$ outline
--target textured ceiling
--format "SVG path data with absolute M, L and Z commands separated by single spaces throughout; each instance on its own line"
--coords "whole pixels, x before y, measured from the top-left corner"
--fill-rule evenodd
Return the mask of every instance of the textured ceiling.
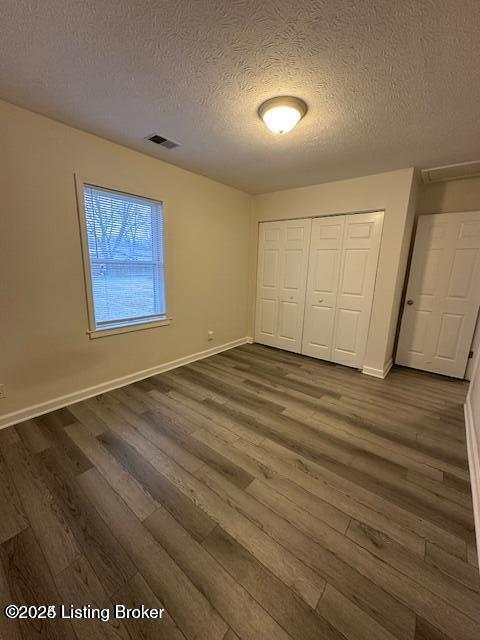
M 79 0 L 3 0 L 0 4 L 0 96 L 11 102 L 251 192 L 261 192 L 369 174 L 409 166 L 426 166 L 479 159 L 480 121 L 480 1 L 474 0 Z M 262 101 L 277 94 L 293 94 L 305 99 L 310 111 L 294 131 L 280 138 L 269 133 L 255 113 Z M 172 151 L 160 149 L 142 139 L 154 131 L 183 145 Z

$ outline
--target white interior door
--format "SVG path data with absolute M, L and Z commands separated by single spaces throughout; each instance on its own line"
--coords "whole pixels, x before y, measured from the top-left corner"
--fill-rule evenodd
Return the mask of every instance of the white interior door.
M 345 216 L 339 281 L 336 305 L 331 360 L 340 364 L 360 368 L 363 364 L 368 334 L 381 238 L 383 219 L 383 211 L 365 214 L 355 214 Z
M 331 360 L 336 305 L 341 259 L 344 230 L 346 215 L 313 218 L 312 223 L 307 284 L 302 352 L 303 354 L 326 360 Z
M 419 218 L 397 352 L 396 361 L 399 364 L 459 378 L 464 378 L 469 352 L 480 303 L 480 212 L 426 215 Z
M 256 342 L 277 347 L 278 303 L 283 254 L 284 236 L 284 222 L 268 222 L 259 224 L 258 266 L 257 271 L 257 289 L 255 335 Z
M 309 244 L 311 223 L 311 219 L 300 219 L 276 222 L 260 223 L 259 228 L 259 241 L 255 340 L 261 343 L 300 353 L 303 324 Z
M 285 222 L 285 234 L 281 276 L 279 292 L 278 330 L 277 347 L 299 353 L 301 350 L 308 262 L 308 253 L 310 240 L 311 224 L 310 218 L 302 220 L 289 220 Z

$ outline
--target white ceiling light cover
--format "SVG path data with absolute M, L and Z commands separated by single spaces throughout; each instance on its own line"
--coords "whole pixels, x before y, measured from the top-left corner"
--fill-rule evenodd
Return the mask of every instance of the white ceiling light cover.
M 275 134 L 284 134 L 292 130 L 305 114 L 307 110 L 306 103 L 298 98 L 288 96 L 280 96 L 269 99 L 260 106 L 258 113 L 268 128 Z

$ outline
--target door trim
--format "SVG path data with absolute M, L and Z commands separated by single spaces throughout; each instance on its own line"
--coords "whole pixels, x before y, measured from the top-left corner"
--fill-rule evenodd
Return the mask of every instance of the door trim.
M 382 369 L 373 368 L 373 367 L 364 366 L 361 373 L 374 377 L 384 379 L 388 374 L 393 365 L 393 359 L 390 359 L 384 366 Z
M 374 213 L 381 213 L 385 214 L 386 211 L 384 207 L 379 207 L 381 208 L 376 208 L 364 210 L 344 211 L 339 211 L 332 213 L 326 213 L 314 214 L 290 217 L 278 218 L 270 218 L 262 220 L 257 220 L 257 226 L 264 223 L 273 222 L 289 221 L 320 218 L 329 217 L 351 215 Z

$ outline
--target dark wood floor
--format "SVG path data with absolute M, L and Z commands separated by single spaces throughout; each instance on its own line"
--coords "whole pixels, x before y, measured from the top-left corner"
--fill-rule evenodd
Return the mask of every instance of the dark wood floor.
M 480 640 L 480 582 L 476 558 L 462 406 L 467 384 L 404 369 L 394 369 L 386 380 L 373 379 L 344 368 L 256 345 L 247 345 L 0 431 L 0 637 L 5 638 L 140 638 L 276 640 L 394 640 Z M 158 622 L 34 621 L 8 622 L 2 611 L 7 602 L 109 606 L 113 603 L 164 607 L 168 614 Z

